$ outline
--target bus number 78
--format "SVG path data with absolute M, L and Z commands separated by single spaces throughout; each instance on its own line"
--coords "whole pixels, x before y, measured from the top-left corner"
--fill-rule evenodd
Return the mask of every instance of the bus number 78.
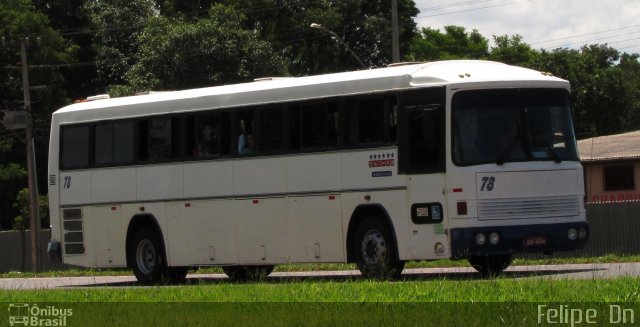
M 493 176 L 489 176 L 491 177 L 482 177 L 481 181 L 482 179 L 481 191 L 492 191 L 494 187 L 495 183 L 495 177 Z

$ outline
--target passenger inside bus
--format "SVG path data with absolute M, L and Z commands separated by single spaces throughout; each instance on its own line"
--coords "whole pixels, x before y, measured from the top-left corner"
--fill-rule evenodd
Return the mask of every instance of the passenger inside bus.
M 244 155 L 253 154 L 255 146 L 254 142 L 254 138 L 253 134 L 247 134 L 243 133 L 239 136 L 238 145 L 238 152 L 240 155 Z
M 207 156 L 216 155 L 219 153 L 218 148 L 218 138 L 219 132 L 212 127 L 208 124 L 201 126 L 200 133 L 197 145 L 195 151 L 194 151 L 197 156 Z
M 238 138 L 238 154 L 242 155 L 246 155 L 253 154 L 255 150 L 254 136 L 249 129 L 247 125 L 250 125 L 244 119 L 240 119 L 240 127 L 241 133 Z

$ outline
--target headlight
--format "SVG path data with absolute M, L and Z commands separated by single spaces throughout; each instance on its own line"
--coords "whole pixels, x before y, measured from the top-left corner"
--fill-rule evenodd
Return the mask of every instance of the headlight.
M 579 239 L 584 239 L 582 240 L 586 239 L 587 235 L 587 231 L 586 228 L 583 227 L 579 229 L 578 235 Z
M 494 245 L 498 244 L 500 240 L 500 237 L 498 233 L 494 232 L 489 235 L 489 242 Z
M 573 241 L 577 239 L 578 235 L 578 233 L 576 229 L 574 228 L 570 228 L 568 231 L 568 238 Z
M 486 242 L 486 236 L 482 233 L 477 233 L 475 237 L 476 244 L 480 245 L 484 245 Z

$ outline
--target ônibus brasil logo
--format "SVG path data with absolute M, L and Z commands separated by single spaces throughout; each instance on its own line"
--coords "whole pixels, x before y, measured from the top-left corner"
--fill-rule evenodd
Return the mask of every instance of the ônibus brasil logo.
M 59 308 L 53 305 L 45 305 L 41 307 L 37 304 L 21 303 L 13 303 L 9 305 L 9 326 L 67 326 L 67 318 L 73 315 L 73 309 Z

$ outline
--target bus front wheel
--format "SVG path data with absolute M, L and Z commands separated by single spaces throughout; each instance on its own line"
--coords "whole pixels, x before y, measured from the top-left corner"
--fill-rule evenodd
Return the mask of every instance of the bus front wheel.
M 468 258 L 469 263 L 473 268 L 479 272 L 484 275 L 491 275 L 500 274 L 504 270 L 511 264 L 512 260 L 512 256 L 508 254 L 502 255 L 488 255 L 472 256 Z
M 135 231 L 129 247 L 130 256 L 133 260 L 132 265 L 133 271 L 135 276 L 140 283 L 148 285 L 162 282 L 165 277 L 167 270 L 165 257 L 161 239 L 158 234 L 154 229 L 147 227 L 142 227 Z
M 380 219 L 374 217 L 370 217 L 361 222 L 357 228 L 355 234 L 353 250 L 353 255 L 356 260 L 357 267 L 365 278 L 386 279 L 398 278 L 404 267 L 404 262 L 397 259 L 396 248 L 391 232 L 387 224 Z

